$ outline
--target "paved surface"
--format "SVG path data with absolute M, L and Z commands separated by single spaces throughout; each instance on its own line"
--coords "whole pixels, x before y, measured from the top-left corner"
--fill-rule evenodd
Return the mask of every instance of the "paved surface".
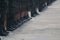
M 60 0 L 58 0 L 55 2 L 47 8 L 47 9 L 42 12 L 39 13 L 41 14 L 35 17 L 31 20 L 24 24 L 19 28 L 16 30 L 12 32 L 10 32 L 9 36 L 1 38 L 3 39 L 1 40 L 60 40 Z

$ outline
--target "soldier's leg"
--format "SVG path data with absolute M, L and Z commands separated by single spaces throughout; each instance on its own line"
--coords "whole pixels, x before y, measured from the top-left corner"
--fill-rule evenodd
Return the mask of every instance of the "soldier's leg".
M 31 14 L 32 17 L 34 17 L 38 14 L 35 8 L 36 7 L 32 7 Z
M 45 0 L 43 0 L 40 4 L 39 2 L 40 6 L 39 4 L 39 10 L 40 12 L 46 8 L 47 6 L 47 4 Z
M 28 10 L 27 12 L 26 10 L 24 16 L 25 14 L 24 18 L 26 19 L 29 18 L 28 14 Z
M 7 32 L 7 27 L 6 23 L 7 25 L 6 21 L 7 23 L 6 16 L 3 16 L 0 21 L 1 21 L 0 28 L 0 35 L 3 36 L 7 36 L 9 32 Z
M 43 4 L 40 4 L 39 7 L 39 11 L 41 12 L 43 8 Z
M 28 11 L 28 15 L 31 19 L 32 18 L 31 15 L 31 11 Z
M 31 12 L 31 16 L 34 17 L 38 14 L 36 10 L 36 1 L 34 0 L 32 4 Z
M 25 12 L 23 11 L 22 11 L 20 16 L 22 17 L 20 18 L 22 22 L 24 20 L 24 16 Z

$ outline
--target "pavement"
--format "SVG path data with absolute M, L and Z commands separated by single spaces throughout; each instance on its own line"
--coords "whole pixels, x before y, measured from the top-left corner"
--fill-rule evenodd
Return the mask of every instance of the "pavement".
M 24 24 L 20 27 L 14 31 L 10 32 L 10 34 L 9 35 L 5 37 L 1 37 L 2 39 L 3 40 L 60 40 L 60 0 L 55 1 L 52 5 L 51 5 L 47 7 L 44 11 L 39 13 L 40 15 L 37 16 L 33 18 L 29 21 Z

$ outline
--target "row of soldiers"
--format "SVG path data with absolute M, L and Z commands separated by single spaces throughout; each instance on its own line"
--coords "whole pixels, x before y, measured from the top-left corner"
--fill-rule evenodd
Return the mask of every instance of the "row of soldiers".
M 31 19 L 29 16 L 28 12 L 32 12 L 30 13 L 32 17 L 36 17 L 34 16 L 39 15 L 36 10 L 38 8 L 39 11 L 41 12 L 44 8 L 45 7 L 51 3 L 52 2 L 56 0 L 0 0 L 0 35 L 4 36 L 8 34 L 9 32 L 7 31 L 11 30 L 9 31 L 16 29 L 18 26 L 17 25 L 21 26 L 19 25 L 25 23 L 22 21 L 25 21 L 27 19 Z

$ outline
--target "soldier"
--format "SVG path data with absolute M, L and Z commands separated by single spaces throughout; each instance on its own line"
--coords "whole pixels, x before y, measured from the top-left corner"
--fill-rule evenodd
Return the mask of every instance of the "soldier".
M 39 10 L 40 12 L 46 7 L 46 3 L 45 5 L 46 1 L 47 0 L 39 0 Z
M 8 35 L 6 22 L 6 15 L 5 17 L 6 13 L 6 11 L 7 7 L 6 9 L 7 5 L 5 0 L 0 0 L 0 6 L 1 4 L 0 9 L 0 34 L 1 36 L 5 36 Z
M 29 10 L 28 0 L 21 0 L 21 9 L 20 7 L 21 11 L 21 19 L 23 19 L 24 20 L 29 18 L 28 12 Z
M 36 6 L 38 1 L 36 0 L 30 0 L 32 1 L 31 4 L 32 2 L 31 9 L 31 16 L 34 17 L 39 14 L 36 12 Z
M 17 24 L 19 23 L 17 21 L 20 17 L 19 9 L 20 11 L 19 7 L 19 3 L 18 0 L 8 0 L 8 4 L 10 4 L 8 6 L 9 10 L 8 8 L 9 11 L 7 15 L 8 15 L 8 30 L 10 30 L 10 31 L 15 29 Z M 19 17 L 19 18 L 18 19 L 18 17 Z

